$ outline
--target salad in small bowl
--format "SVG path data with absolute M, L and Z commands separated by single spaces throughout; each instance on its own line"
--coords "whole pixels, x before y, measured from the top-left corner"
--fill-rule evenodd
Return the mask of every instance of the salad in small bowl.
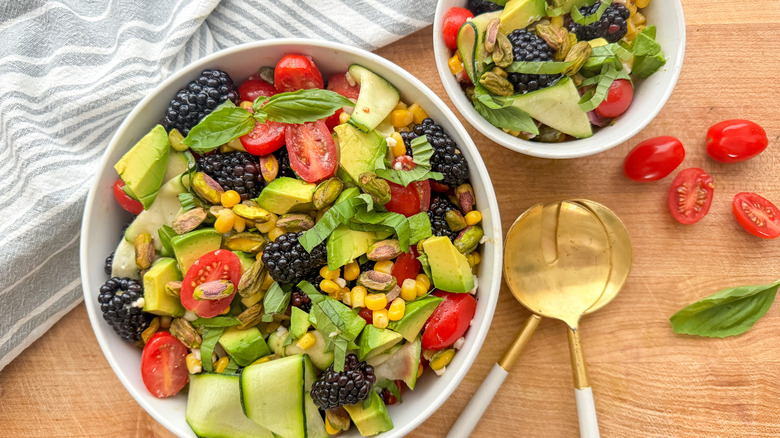
M 115 136 L 85 211 L 82 263 L 87 308 L 102 347 L 121 380 L 150 413 L 177 434 L 204 437 L 324 437 L 345 433 L 351 436 L 403 436 L 433 412 L 463 377 L 487 332 L 500 282 L 500 228 L 492 186 L 472 143 L 440 101 L 405 72 L 376 56 L 333 43 L 284 41 L 241 46 L 207 58 L 171 79 L 140 104 Z

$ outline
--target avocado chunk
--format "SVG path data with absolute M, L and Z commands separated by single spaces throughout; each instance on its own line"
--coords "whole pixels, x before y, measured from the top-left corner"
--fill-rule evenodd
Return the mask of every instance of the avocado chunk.
M 275 179 L 264 188 L 255 200 L 260 207 L 278 215 L 285 214 L 292 211 L 298 211 L 313 210 L 313 205 L 312 200 L 316 185 L 298 179 L 286 177 L 281 177 Z
M 470 292 L 474 287 L 474 281 L 472 272 L 466 257 L 457 250 L 448 237 L 444 236 L 436 236 L 424 241 L 423 248 L 431 268 L 432 280 L 436 288 L 449 292 L 460 293 Z
M 294 339 L 298 339 L 308 332 L 310 325 L 308 318 L 309 314 L 297 307 L 292 306 L 291 311 L 290 328 L 290 332 Z
M 143 276 L 144 298 L 144 304 L 143 311 L 162 316 L 179 317 L 184 316 L 185 310 L 179 298 L 170 295 L 166 292 L 165 285 L 170 281 L 182 281 L 182 275 L 177 266 L 176 260 L 172 258 L 159 258 Z
M 181 177 L 174 177 L 163 185 L 160 189 L 155 202 L 146 210 L 141 212 L 133 221 L 125 232 L 125 239 L 132 244 L 138 235 L 144 233 L 148 233 L 153 236 L 158 236 L 158 230 L 165 225 L 171 226 L 173 220 L 177 215 L 181 207 L 178 195 L 187 191 L 187 188 L 182 184 Z M 153 239 L 156 251 L 160 252 L 163 251 L 163 246 L 159 238 Z
M 578 104 L 580 96 L 574 83 L 569 77 L 564 77 L 552 86 L 514 97 L 512 105 L 526 112 L 534 119 L 559 131 L 577 138 L 585 138 L 593 135 L 591 124 L 586 113 L 581 110 Z
M 545 0 L 509 0 L 506 4 L 500 16 L 500 24 L 499 31 L 507 35 L 517 29 L 522 29 L 526 27 L 530 24 L 539 20 L 546 15 L 546 8 L 547 4 Z
M 126 239 L 122 239 L 115 250 L 112 264 L 111 275 L 113 277 L 127 277 L 133 279 L 141 279 L 140 271 L 136 263 L 135 256 L 135 251 L 133 243 L 128 242 Z
M 362 361 L 382 353 L 395 345 L 401 341 L 402 337 L 399 333 L 389 329 L 381 329 L 371 325 L 366 325 L 361 334 L 359 342 L 358 359 Z
M 400 95 L 397 89 L 389 82 L 382 77 L 360 65 L 354 64 L 347 69 L 349 74 L 360 86 L 360 92 L 352 114 L 348 123 L 354 126 L 363 132 L 369 132 L 378 126 L 393 110 L 400 100 Z
M 172 149 L 169 153 L 169 158 L 167 167 L 163 179 L 163 184 L 177 176 L 182 174 L 188 170 L 189 166 L 188 160 L 184 152 L 179 152 Z
M 357 181 L 362 173 L 368 172 L 372 172 L 377 168 L 376 163 L 378 159 L 382 159 L 386 154 L 387 147 L 385 139 L 380 136 L 376 131 L 362 132 L 355 127 L 349 124 L 343 124 L 335 127 L 334 130 L 338 136 L 340 151 L 340 165 L 349 175 L 352 179 Z
M 419 338 L 412 342 L 407 342 L 403 346 L 393 353 L 385 360 L 374 366 L 375 375 L 378 381 L 385 380 L 403 380 L 412 391 L 415 387 L 420 364 L 421 342 Z
M 226 329 L 220 337 L 219 342 L 225 350 L 235 361 L 240 366 L 248 366 L 257 359 L 271 354 L 271 351 L 265 341 L 260 331 L 255 326 L 247 329 L 240 329 L 232 327 Z
M 222 239 L 222 235 L 214 229 L 201 229 L 171 238 L 171 244 L 173 248 L 174 254 L 179 264 L 180 271 L 185 275 L 194 262 L 199 258 L 207 253 L 220 249 Z
M 139 201 L 143 204 L 144 209 L 148 209 L 153 203 L 162 184 L 168 164 L 170 149 L 167 132 L 159 123 L 137 143 L 115 164 L 114 168 L 126 185 L 126 193 Z
M 428 295 L 407 303 L 404 315 L 399 321 L 392 322 L 389 326 L 389 328 L 396 331 L 405 339 L 410 342 L 417 338 L 425 323 L 443 299 L 432 295 Z
M 328 269 L 334 270 L 351 262 L 367 252 L 368 248 L 374 243 L 378 241 L 376 234 L 373 232 L 358 231 L 350 229 L 344 225 L 339 225 L 331 234 L 328 238 L 326 244 L 328 264 Z
M 352 405 L 344 405 L 352 420 L 358 429 L 359 433 L 363 436 L 372 436 L 392 429 L 393 425 L 392 421 L 385 405 L 381 398 L 376 391 L 370 391 L 370 396 L 365 402 Z

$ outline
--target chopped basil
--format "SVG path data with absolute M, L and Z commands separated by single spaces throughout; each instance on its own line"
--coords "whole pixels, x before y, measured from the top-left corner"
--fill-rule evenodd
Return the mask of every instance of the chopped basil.
M 225 329 L 220 327 L 218 328 L 204 328 L 202 335 L 202 341 L 200 349 L 201 355 L 202 369 L 207 372 L 211 372 L 213 370 L 212 357 L 214 349 L 221 336 Z
M 611 63 L 603 65 L 601 74 L 587 79 L 581 85 L 596 85 L 596 88 L 585 93 L 582 97 L 579 102 L 580 109 L 585 112 L 593 111 L 605 100 L 610 87 L 615 80 L 622 79 L 626 79 L 630 81 L 630 78 L 624 70 L 619 70 Z
M 191 210 L 196 207 L 194 195 L 188 192 L 184 192 L 179 194 L 178 196 L 181 207 L 185 212 Z
M 601 0 L 601 4 L 595 13 L 586 17 L 580 11 L 581 7 L 593 5 L 597 0 L 577 0 L 571 9 L 570 16 L 574 22 L 583 26 L 589 25 L 599 21 L 606 10 L 612 2 L 612 0 Z
M 431 171 L 430 159 L 434 152 L 432 147 L 427 140 L 427 136 L 423 135 L 415 138 L 410 143 L 412 150 L 413 160 L 416 165 L 414 169 L 408 170 L 401 170 L 378 168 L 375 173 L 380 177 L 388 180 L 405 187 L 413 182 L 422 181 L 429 179 L 439 180 L 443 179 L 443 175 L 437 172 Z
M 263 301 L 263 307 L 264 313 L 260 319 L 264 322 L 269 322 L 273 320 L 273 315 L 285 313 L 289 305 L 291 298 L 292 285 L 286 284 L 281 284 L 274 282 L 265 294 Z
M 199 318 L 195 320 L 190 323 L 195 327 L 207 327 L 211 328 L 220 327 L 227 327 L 236 326 L 241 324 L 240 320 L 233 316 L 217 316 L 210 318 Z

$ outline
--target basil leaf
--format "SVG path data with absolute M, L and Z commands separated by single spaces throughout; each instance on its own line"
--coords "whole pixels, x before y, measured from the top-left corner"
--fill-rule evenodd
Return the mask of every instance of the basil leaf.
M 771 284 L 735 287 L 723 289 L 711 296 L 685 307 L 673 315 L 670 319 L 675 333 L 720 338 L 742 334 L 751 328 L 770 308 L 775 298 L 780 281 Z
M 585 26 L 596 22 L 600 20 L 603 14 L 612 2 L 612 0 L 602 0 L 599 7 L 595 13 L 586 17 L 580 12 L 580 7 L 593 5 L 597 0 L 580 0 L 575 3 L 570 13 L 571 18 L 576 23 Z
M 406 219 L 410 226 L 410 231 L 409 244 L 413 245 L 424 239 L 432 236 L 432 229 L 430 219 L 426 212 L 421 212 Z
M 273 320 L 273 315 L 285 313 L 289 305 L 291 298 L 292 285 L 286 284 L 281 284 L 274 282 L 264 296 L 263 305 L 264 313 L 261 319 L 264 322 L 269 322 Z
M 252 113 L 245 109 L 236 107 L 225 106 L 220 109 L 216 109 L 205 117 L 194 127 L 190 131 L 187 137 L 181 141 L 195 152 L 201 154 L 207 153 L 232 140 L 251 132 L 254 128 L 256 123 Z
M 564 72 L 569 67 L 573 64 L 573 61 L 565 62 L 558 62 L 550 61 L 546 62 L 540 61 L 521 61 L 517 62 L 514 62 L 504 70 L 510 72 L 528 74 L 556 74 Z
M 641 32 L 632 43 L 631 49 L 634 54 L 633 68 L 632 73 L 636 76 L 643 79 L 648 77 L 660 69 L 667 62 L 661 51 L 661 46 L 655 40 L 656 31 L 655 26 L 650 26 Z
M 158 229 L 158 235 L 160 239 L 160 242 L 163 247 L 165 253 L 171 256 L 174 254 L 172 245 L 171 238 L 178 235 L 169 225 L 164 225 Z
M 194 199 L 194 195 L 188 192 L 179 193 L 178 197 L 181 207 L 185 212 L 191 210 L 196 207 L 195 201 Z
M 538 127 L 530 115 L 518 108 L 511 106 L 498 109 L 491 108 L 487 105 L 479 98 L 472 98 L 476 111 L 490 123 L 499 128 L 513 131 L 528 132 L 534 134 L 539 134 Z
M 231 357 L 228 364 L 224 370 L 223 370 L 222 374 L 235 374 L 238 369 L 238 365 L 232 357 Z
M 220 327 L 228 327 L 240 325 L 241 323 L 236 317 L 230 316 L 218 316 L 210 318 L 198 318 L 190 323 L 195 327 L 207 327 L 211 328 Z
M 340 109 L 346 106 L 354 106 L 353 102 L 347 98 L 333 91 L 318 89 L 306 89 L 293 92 L 280 93 L 264 100 L 263 96 L 252 103 L 255 116 L 262 124 L 266 119 L 282 123 L 299 124 L 316 121 L 330 116 Z
M 327 239 L 327 238 L 339 225 L 344 224 L 357 213 L 357 208 L 363 206 L 368 210 L 373 209 L 373 199 L 367 194 L 362 194 L 355 197 L 344 200 L 332 206 L 315 225 L 315 226 L 300 236 L 299 242 L 307 252 L 311 252 L 312 249 Z
M 397 385 L 396 386 L 395 382 L 387 379 L 384 379 L 374 384 L 374 388 L 381 388 L 386 389 L 399 401 L 397 402 L 402 402 L 401 395 Z
M 221 336 L 224 331 L 224 328 L 205 328 L 202 334 L 202 341 L 200 349 L 201 355 L 202 369 L 207 372 L 211 372 L 213 369 L 212 357 L 214 349 Z
M 606 45 L 592 48 L 590 57 L 616 57 L 623 61 L 628 61 L 634 56 L 631 50 L 625 48 L 617 43 L 612 43 Z
M 409 170 L 381 169 L 376 169 L 375 173 L 380 177 L 406 187 L 412 182 L 423 181 L 429 179 L 439 180 L 443 179 L 443 174 L 431 171 L 430 159 L 435 151 L 427 140 L 427 136 L 423 135 L 412 140 L 410 144 L 412 150 L 413 160 L 416 165 L 414 169 Z
M 582 85 L 589 85 L 596 84 L 596 88 L 584 94 L 581 98 L 579 102 L 580 109 L 584 112 L 589 112 L 595 110 L 606 98 L 610 87 L 615 80 L 620 79 L 624 79 L 631 80 L 626 72 L 622 70 L 618 70 L 612 63 L 603 66 L 601 74 L 595 77 L 586 79 Z

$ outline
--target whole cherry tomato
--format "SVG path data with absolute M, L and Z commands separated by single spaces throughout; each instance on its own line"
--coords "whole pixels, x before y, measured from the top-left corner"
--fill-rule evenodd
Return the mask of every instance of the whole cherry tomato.
M 696 223 L 708 213 L 713 197 L 714 189 L 713 178 L 703 170 L 698 168 L 688 168 L 680 172 L 673 181 L 668 194 L 668 203 L 672 216 L 679 222 L 686 225 Z
M 606 98 L 595 110 L 599 115 L 605 118 L 613 118 L 621 115 L 627 111 L 633 99 L 633 88 L 629 80 L 620 79 L 615 81 L 610 85 Z
M 767 239 L 774 239 L 780 236 L 780 210 L 772 203 L 759 195 L 753 193 L 743 192 L 736 195 L 733 200 L 732 204 L 733 214 L 740 225 L 747 231 L 753 235 Z
M 358 98 L 360 90 L 360 85 L 356 83 L 351 85 L 346 77 L 346 73 L 341 73 L 332 76 L 328 81 L 327 85 L 327 89 L 338 93 L 345 97 L 356 100 Z
M 130 197 L 123 189 L 125 185 L 124 181 L 120 178 L 115 181 L 112 188 L 116 200 L 123 209 L 135 215 L 140 214 L 144 209 L 141 202 Z
M 241 267 L 239 257 L 229 250 L 216 250 L 202 256 L 195 261 L 185 274 L 180 295 L 182 305 L 187 309 L 192 311 L 202 318 L 210 318 L 218 315 L 230 306 L 241 277 Z M 193 295 L 197 285 L 218 280 L 227 280 L 233 283 L 234 291 L 230 296 L 216 300 L 196 299 Z
M 677 138 L 669 136 L 662 136 L 649 139 L 641 142 L 628 153 L 624 162 L 624 173 L 630 179 L 640 182 L 648 182 L 660 180 L 668 175 L 681 164 L 685 156 L 685 151 L 683 145 Z
M 441 350 L 452 345 L 465 334 L 476 311 L 477 300 L 469 293 L 453 293 L 437 291 L 432 295 L 444 298 L 428 320 L 421 339 L 423 348 L 429 350 Z
M 716 124 L 709 128 L 707 135 L 707 153 L 714 160 L 725 163 L 733 163 L 745 161 L 758 155 L 768 147 L 768 139 L 765 130 L 759 125 L 751 121 L 735 119 L 737 120 L 727 120 Z
M 339 151 L 327 126 L 322 119 L 315 122 L 287 125 L 285 133 L 285 140 L 292 170 L 304 180 L 308 182 L 318 182 L 335 174 L 339 163 Z
M 415 279 L 419 273 L 421 268 L 421 264 L 417 258 L 419 254 L 415 245 L 410 245 L 410 252 L 401 254 L 396 260 L 393 265 L 391 273 L 396 279 L 399 286 L 401 286 L 406 279 Z
M 258 74 L 256 74 L 251 76 L 238 87 L 239 94 L 242 101 L 254 102 L 258 97 L 263 96 L 269 97 L 279 93 L 274 86 L 261 79 Z
M 175 395 L 185 386 L 188 380 L 188 371 L 186 363 L 186 357 L 188 353 L 187 347 L 180 341 L 168 332 L 157 332 L 152 336 L 144 347 L 141 360 L 141 369 L 142 379 L 149 392 L 156 397 L 163 398 Z
M 443 37 L 445 44 L 448 48 L 453 50 L 457 49 L 457 36 L 461 27 L 469 18 L 473 18 L 473 14 L 468 9 L 457 7 L 452 7 L 446 12 L 444 19 L 442 31 Z
M 288 92 L 305 89 L 323 88 L 324 82 L 320 72 L 310 57 L 296 54 L 292 54 L 283 56 L 278 62 L 274 71 L 274 85 L 279 92 Z

